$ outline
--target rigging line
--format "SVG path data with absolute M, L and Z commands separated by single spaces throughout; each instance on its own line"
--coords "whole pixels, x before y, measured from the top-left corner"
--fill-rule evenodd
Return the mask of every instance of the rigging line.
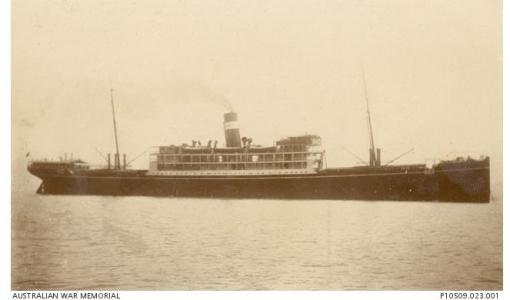
M 344 146 L 342 146 L 342 149 L 350 154 L 356 158 L 359 162 L 363 164 L 367 165 L 369 164 L 360 157 L 348 149 Z
M 151 149 L 152 147 L 153 149 L 152 145 L 151 147 L 149 147 L 140 154 L 133 159 L 128 162 L 127 165 L 129 165 L 133 162 L 139 158 L 143 155 L 147 153 L 147 151 Z
M 95 149 L 95 150 L 107 163 L 108 161 L 107 157 L 96 148 Z
M 409 149 L 411 150 L 406 151 L 406 152 L 399 155 L 385 164 L 384 166 L 387 166 L 392 163 L 404 156 L 414 151 L 414 148 Z

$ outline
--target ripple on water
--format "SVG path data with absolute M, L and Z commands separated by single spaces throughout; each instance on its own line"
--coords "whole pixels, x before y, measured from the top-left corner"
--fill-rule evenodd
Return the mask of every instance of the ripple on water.
M 12 205 L 12 288 L 21 290 L 70 289 L 113 290 L 137 289 L 174 290 L 202 289 L 211 290 L 256 290 L 279 289 L 320 290 L 371 290 L 375 289 L 436 290 L 502 289 L 502 216 L 500 203 L 473 205 L 468 204 L 341 201 L 216 200 L 171 199 L 138 197 L 48 196 L 20 193 L 14 195 Z

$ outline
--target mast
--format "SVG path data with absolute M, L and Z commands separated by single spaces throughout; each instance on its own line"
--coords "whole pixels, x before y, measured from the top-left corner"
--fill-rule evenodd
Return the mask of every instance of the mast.
M 114 162 L 114 169 L 120 169 L 120 158 L 118 141 L 117 128 L 116 124 L 115 111 L 113 95 L 113 88 L 110 89 L 111 99 L 112 112 L 113 120 L 114 134 L 115 140 L 116 152 Z
M 373 130 L 371 120 L 369 105 L 368 95 L 366 82 L 364 69 L 362 69 L 362 74 L 364 89 L 367 111 L 367 116 L 369 135 L 370 148 L 369 151 L 369 164 L 372 168 L 374 166 L 379 166 L 381 165 L 380 160 L 380 149 L 377 149 L 377 154 L 376 152 L 374 140 Z

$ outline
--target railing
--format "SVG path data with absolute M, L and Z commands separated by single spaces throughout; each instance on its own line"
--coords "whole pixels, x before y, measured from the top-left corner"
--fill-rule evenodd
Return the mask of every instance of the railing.
M 315 160 L 290 160 L 268 161 L 255 161 L 257 162 L 249 161 L 240 161 L 218 162 L 167 162 L 159 161 L 158 164 L 171 165 L 182 165 L 186 164 L 193 165 L 216 164 L 238 164 L 236 165 L 243 164 L 269 164 L 296 163 L 300 163 L 298 162 L 304 163 L 311 162 L 311 163 L 319 161 L 318 159 L 313 159 Z
M 283 152 L 271 152 L 249 153 L 244 152 L 230 153 L 195 153 L 191 154 L 185 153 L 152 153 L 150 157 L 150 164 L 155 166 L 150 168 L 154 168 L 160 170 L 229 170 L 234 169 L 238 170 L 243 169 L 249 170 L 280 169 L 296 168 L 305 170 L 308 169 L 315 169 L 319 168 L 322 157 L 323 151 L 287 151 Z
M 262 152 L 258 153 L 250 152 L 223 153 L 216 152 L 210 153 L 198 153 L 194 154 L 190 153 L 162 153 L 158 152 L 150 153 L 150 157 L 155 155 L 160 156 L 231 156 L 250 155 L 255 156 L 264 155 L 268 155 L 303 154 L 320 154 L 324 152 L 322 151 L 305 151 L 303 152 Z
M 211 171 L 230 170 L 276 170 L 295 169 L 308 170 L 312 169 L 316 169 L 316 167 L 309 166 L 305 163 L 297 163 L 283 164 L 284 163 L 272 165 L 268 164 L 261 164 L 257 165 L 251 164 L 224 164 L 220 165 L 208 164 L 183 164 L 169 165 L 159 164 L 154 169 L 161 170 L 183 171 L 190 170 L 207 170 Z

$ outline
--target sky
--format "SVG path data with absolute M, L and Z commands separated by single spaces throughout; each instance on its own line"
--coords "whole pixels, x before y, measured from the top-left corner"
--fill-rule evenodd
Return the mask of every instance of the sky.
M 427 160 L 454 158 L 460 155 L 487 155 L 491 157 L 493 178 L 500 181 L 502 168 L 502 1 L 464 0 L 307 1 L 303 0 L 254 1 L 108 0 L 17 0 L 12 2 L 12 69 L 13 175 L 24 170 L 26 153 L 30 152 L 32 158 L 57 158 L 66 152 L 94 164 L 105 163 L 95 149 L 103 153 L 114 152 L 110 97 L 112 87 L 116 107 L 120 149 L 133 159 L 152 146 L 189 143 L 193 140 L 216 140 L 224 144 L 222 117 L 230 105 L 239 115 L 242 136 L 251 137 L 255 144 L 268 145 L 283 137 L 308 133 L 321 135 L 326 150 L 328 167 L 356 166 L 359 162 L 345 148 L 367 160 L 369 145 L 363 77 L 365 73 L 376 146 L 381 148 L 383 163 L 411 149 L 415 151 L 399 159 L 398 163 L 421 163 Z M 132 163 L 134 168 L 148 168 L 148 156 L 144 155 Z

